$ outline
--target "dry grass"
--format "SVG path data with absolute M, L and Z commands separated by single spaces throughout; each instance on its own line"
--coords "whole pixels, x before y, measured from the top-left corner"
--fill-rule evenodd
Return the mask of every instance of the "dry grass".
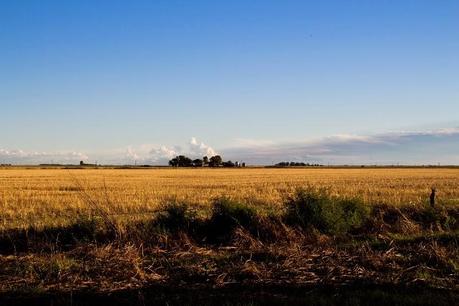
M 394 298 L 390 289 L 383 304 L 415 305 L 426 300 L 422 297 L 413 300 L 402 288 L 411 287 L 416 297 L 427 288 L 442 291 L 432 296 L 430 305 L 452 305 L 458 298 L 459 260 L 458 236 L 459 226 L 459 169 L 156 169 L 117 170 L 111 169 L 30 169 L 12 168 L 0 170 L 0 304 L 11 296 L 37 298 L 44 296 L 82 294 L 88 290 L 101 295 L 142 291 L 157 285 L 174 294 L 178 290 L 197 290 L 207 297 L 212 290 L 233 290 L 240 300 L 242 296 L 238 288 L 252 288 L 269 293 L 275 287 L 289 295 L 320 287 L 360 289 L 362 285 L 397 288 L 404 293 Z M 432 184 L 438 189 L 439 202 L 435 210 L 429 207 L 427 201 Z M 357 305 L 355 293 L 349 293 L 349 305 Z M 361 292 L 361 301 L 371 298 L 372 292 Z
M 215 198 L 222 196 L 254 204 L 261 208 L 276 210 L 286 197 L 298 187 L 308 185 L 327 187 L 337 196 L 358 196 L 369 204 L 411 205 L 425 205 L 431 186 L 436 186 L 440 203 L 451 205 L 459 205 L 459 169 L 266 169 L 258 168 L 236 169 L 139 169 L 132 170 L 112 169 L 79 169 L 75 170 L 10 168 L 0 170 L 0 230 L 6 229 L 65 225 L 80 215 L 99 214 L 91 203 L 103 208 L 103 213 L 116 216 L 117 220 L 141 218 L 155 210 L 162 201 L 169 199 L 181 200 L 205 207 Z

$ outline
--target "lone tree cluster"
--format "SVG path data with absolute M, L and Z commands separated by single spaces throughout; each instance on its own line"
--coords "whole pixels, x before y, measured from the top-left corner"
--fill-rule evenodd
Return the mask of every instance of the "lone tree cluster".
M 183 155 L 179 155 L 169 161 L 169 165 L 175 167 L 245 167 L 245 163 L 233 162 L 231 160 L 227 161 L 223 161 L 222 157 L 220 155 L 216 155 L 209 158 L 206 156 L 201 159 L 196 159 L 192 160 L 192 159 Z
M 318 164 L 314 164 L 301 162 L 290 162 L 286 161 L 288 162 L 280 162 L 274 165 L 277 167 L 319 167 L 322 165 Z

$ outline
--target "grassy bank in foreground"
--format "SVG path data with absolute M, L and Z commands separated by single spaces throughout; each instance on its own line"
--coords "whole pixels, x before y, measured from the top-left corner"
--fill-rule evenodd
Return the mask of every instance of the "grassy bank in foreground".
M 450 293 L 443 298 L 457 297 L 459 262 L 458 233 L 459 208 L 455 207 L 368 205 L 356 198 L 336 196 L 324 189 L 307 188 L 298 190 L 284 201 L 277 210 L 260 210 L 256 205 L 219 197 L 206 209 L 181 201 L 166 202 L 147 218 L 122 222 L 108 214 L 104 207 L 93 202 L 93 214 L 81 214 L 69 226 L 5 230 L 0 233 L 0 293 L 3 298 L 9 296 L 36 297 L 54 295 L 82 294 L 87 291 L 96 294 L 134 291 L 156 286 L 170 290 L 224 290 L 231 288 L 339 288 L 344 285 L 355 290 L 369 286 L 382 286 L 441 289 Z M 363 290 L 362 297 L 371 296 L 373 291 Z M 412 300 L 408 296 L 405 305 Z
M 289 306 L 294 305 L 314 305 L 323 306 L 327 305 L 354 306 L 373 305 L 371 306 L 404 305 L 408 306 L 423 305 L 433 306 L 440 305 L 456 305 L 459 294 L 449 290 L 418 287 L 392 286 L 388 285 L 380 286 L 363 285 L 335 287 L 325 286 L 255 286 L 229 286 L 225 288 L 201 288 L 195 289 L 176 287 L 152 286 L 141 289 L 126 290 L 109 294 L 103 294 L 91 292 L 66 293 L 48 294 L 33 298 L 29 296 L 12 296 L 2 299 L 2 305 L 14 306 L 37 305 L 35 306 L 46 305 L 59 306 L 63 305 L 82 306 L 92 306 L 109 305 L 113 306 L 168 305 L 222 305 L 226 306 L 277 305 Z

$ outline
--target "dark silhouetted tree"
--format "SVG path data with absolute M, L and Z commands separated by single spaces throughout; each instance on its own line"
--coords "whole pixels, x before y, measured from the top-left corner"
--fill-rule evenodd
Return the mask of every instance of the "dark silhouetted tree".
M 194 161 L 193 159 L 193 166 L 196 167 L 202 167 L 203 165 L 203 160 L 199 159 L 195 159 Z
M 221 156 L 219 155 L 215 155 L 217 156 L 212 156 L 209 161 L 209 167 L 217 167 L 221 166 L 223 161 L 222 160 Z
M 169 163 L 170 166 L 179 167 L 189 167 L 193 166 L 193 161 L 189 158 L 183 155 L 180 155 L 170 160 Z
M 223 162 L 223 166 L 226 167 L 235 167 L 235 165 L 231 160 L 229 161 Z
M 176 157 L 174 158 L 170 160 L 169 159 L 169 164 L 170 166 L 177 167 L 178 165 L 178 158 Z

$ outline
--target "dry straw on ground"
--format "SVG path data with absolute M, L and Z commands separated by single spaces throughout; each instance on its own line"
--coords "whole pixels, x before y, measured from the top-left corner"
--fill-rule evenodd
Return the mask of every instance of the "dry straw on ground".
M 290 194 L 298 187 L 310 185 L 330 188 L 331 192 L 340 196 L 361 197 L 367 204 L 414 205 L 425 204 L 432 186 L 436 186 L 441 204 L 459 205 L 459 169 L 265 169 L 261 168 L 233 169 L 97 169 L 29 169 L 14 168 L 0 170 L 0 229 L 52 226 L 64 225 L 80 214 L 94 213 L 91 201 L 102 207 L 106 213 L 116 215 L 118 219 L 140 218 L 153 212 L 166 199 L 186 200 L 186 202 L 205 207 L 216 197 L 223 196 L 256 204 L 261 209 L 276 211 L 286 195 Z

